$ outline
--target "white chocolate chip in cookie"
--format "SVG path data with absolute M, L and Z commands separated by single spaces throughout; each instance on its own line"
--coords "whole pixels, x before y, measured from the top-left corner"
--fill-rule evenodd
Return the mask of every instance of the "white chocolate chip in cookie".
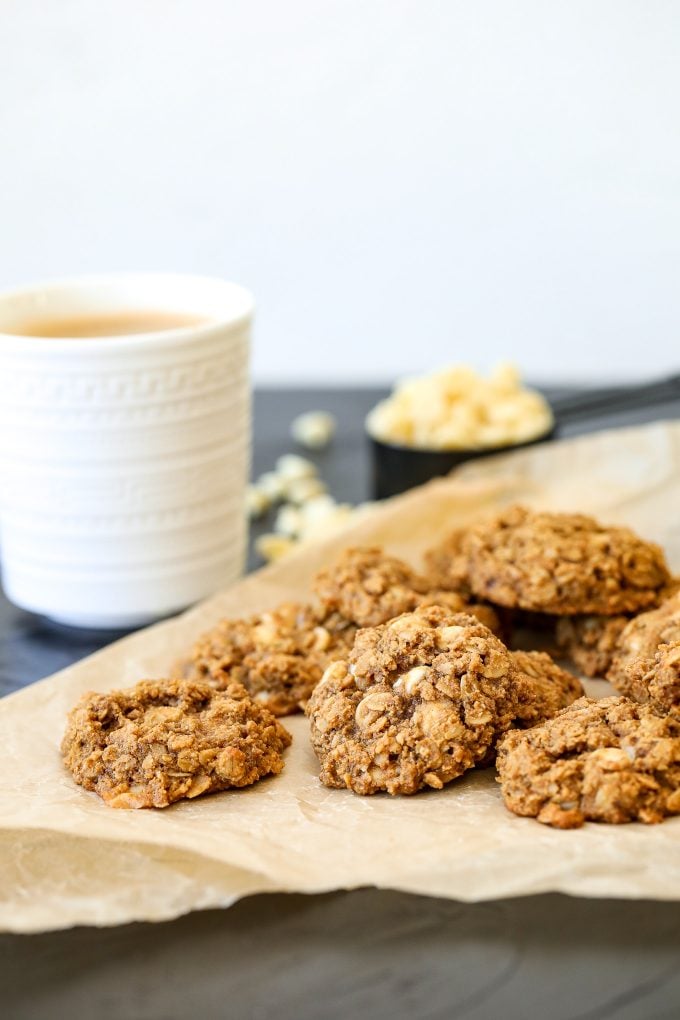
M 466 614 L 449 612 L 441 606 L 429 606 L 389 619 L 387 623 L 358 630 L 347 661 L 338 662 L 323 684 L 316 686 L 307 705 L 313 746 L 321 764 L 320 779 L 326 786 L 347 787 L 362 795 L 384 790 L 391 794 L 410 794 L 426 786 L 439 788 L 479 764 L 486 762 L 497 741 L 517 717 L 527 688 L 504 645 L 481 622 Z M 440 632 L 448 627 L 463 631 L 454 649 L 440 645 Z M 504 662 L 504 676 L 490 682 L 483 671 L 487 660 Z
M 459 642 L 461 638 L 466 632 L 464 627 L 456 625 L 442 627 L 439 631 L 439 641 L 446 647 L 453 647 Z
M 393 686 L 395 690 L 403 689 L 407 695 L 412 695 L 420 684 L 429 676 L 430 671 L 428 667 L 424 666 L 415 667 L 398 677 Z

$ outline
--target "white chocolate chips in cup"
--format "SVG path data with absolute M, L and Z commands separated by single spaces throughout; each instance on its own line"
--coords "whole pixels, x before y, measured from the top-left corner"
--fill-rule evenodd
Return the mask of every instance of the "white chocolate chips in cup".
M 397 385 L 391 396 L 377 405 L 367 417 L 366 425 L 369 436 L 388 444 L 432 450 L 481 449 L 515 445 L 545 436 L 555 423 L 549 404 L 541 394 L 523 385 L 516 367 L 505 363 L 498 365 L 486 379 L 468 365 L 457 365 L 420 377 L 409 379 Z

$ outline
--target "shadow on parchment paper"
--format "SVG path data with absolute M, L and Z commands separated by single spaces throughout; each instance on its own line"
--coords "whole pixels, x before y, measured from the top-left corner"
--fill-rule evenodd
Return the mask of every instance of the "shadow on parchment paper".
M 0 937 L 1 1014 L 11 1020 L 184 1020 L 287 1018 L 318 1020 L 429 1018 L 591 1020 L 676 1020 L 680 1015 L 680 911 L 677 904 L 642 901 L 598 901 L 551 895 L 478 904 L 466 904 L 370 889 L 319 896 L 261 895 L 242 900 L 228 910 L 197 913 L 163 924 L 136 924 L 106 929 L 81 928 L 42 935 Z

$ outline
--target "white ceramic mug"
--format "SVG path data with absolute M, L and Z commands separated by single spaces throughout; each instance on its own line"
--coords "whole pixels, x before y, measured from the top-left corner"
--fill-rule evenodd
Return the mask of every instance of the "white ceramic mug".
M 90 627 L 131 627 L 179 610 L 235 579 L 242 572 L 246 540 L 244 497 L 250 454 L 249 344 L 253 302 L 247 290 L 219 279 L 167 274 L 117 274 L 74 279 L 14 290 L 0 295 L 0 542 L 5 592 L 16 605 L 72 625 Z M 119 314 L 147 310 L 200 318 L 202 323 L 157 332 L 81 339 L 36 337 L 11 333 L 35 319 Z

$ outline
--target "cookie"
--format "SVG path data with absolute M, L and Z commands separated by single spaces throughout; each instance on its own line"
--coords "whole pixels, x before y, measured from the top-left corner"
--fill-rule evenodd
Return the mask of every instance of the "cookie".
M 253 699 L 277 715 L 286 715 L 302 709 L 330 661 L 345 654 L 351 646 L 356 628 L 336 614 L 320 613 L 311 606 L 294 603 L 286 603 L 273 610 L 242 619 L 226 619 L 201 637 L 194 647 L 189 668 L 192 678 L 208 682 L 219 690 L 233 681 L 241 682 Z
M 623 615 L 610 616 L 594 615 L 566 616 L 558 619 L 555 634 L 558 647 L 577 667 L 587 677 L 604 677 L 611 665 L 620 637 L 630 618 Z
M 618 824 L 633 821 L 657 823 L 669 815 L 680 813 L 680 725 L 676 719 L 660 717 L 647 708 L 622 697 L 611 697 L 599 701 L 583 697 L 552 719 L 532 729 L 510 731 L 499 743 L 497 759 L 498 776 L 506 806 L 517 815 L 535 817 L 540 822 L 559 828 L 575 828 L 588 820 Z
M 350 548 L 329 568 L 320 572 L 315 579 L 314 590 L 325 610 L 329 612 L 335 612 L 360 627 L 371 627 L 379 625 L 403 613 L 414 610 L 418 604 L 420 595 L 428 590 L 427 582 L 401 560 L 385 554 L 380 547 Z
M 473 616 L 496 635 L 502 638 L 504 633 L 504 626 L 497 611 L 492 606 L 482 603 L 472 603 L 456 592 L 435 589 L 427 591 L 418 598 L 416 608 L 425 608 L 431 606 L 439 606 L 449 612 L 458 613 L 465 613 Z
M 380 625 L 405 612 L 412 612 L 420 606 L 441 605 L 451 612 L 470 612 L 497 633 L 500 628 L 499 618 L 491 606 L 471 604 L 459 593 L 451 590 L 438 588 L 430 578 L 418 574 L 402 560 L 386 554 L 379 546 L 347 549 L 334 564 L 317 575 L 314 588 L 325 612 L 336 614 L 357 627 L 371 627 Z
M 314 692 L 307 707 L 313 746 L 321 765 L 320 780 L 329 787 L 347 787 L 363 795 L 384 791 L 393 794 L 412 794 L 425 787 L 438 789 L 487 758 L 497 739 L 516 719 L 524 683 L 505 646 L 480 622 L 468 614 L 452 614 L 439 607 L 428 607 L 395 618 L 386 624 L 358 631 L 349 660 L 332 663 Z
M 267 709 L 254 703 L 240 685 L 234 684 L 220 693 L 207 684 L 183 680 L 146 680 L 129 689 L 86 694 L 70 713 L 61 748 L 65 763 L 78 784 L 98 794 L 110 808 L 166 807 L 175 801 L 229 788 L 249 786 L 266 775 L 279 773 L 283 767 L 282 751 L 291 743 L 291 736 Z
M 653 663 L 646 669 L 639 660 L 631 666 L 630 673 L 631 696 L 641 702 L 648 704 L 650 708 L 660 714 L 673 715 L 680 720 L 680 641 L 672 641 L 660 645 L 656 651 Z
M 641 702 L 648 702 L 666 712 L 669 707 L 668 700 L 672 695 L 672 688 L 654 679 L 657 652 L 661 647 L 680 640 L 680 593 L 676 593 L 655 609 L 637 616 L 630 620 L 619 637 L 617 648 L 606 677 L 619 692 Z
M 466 529 L 457 529 L 448 534 L 444 540 L 426 551 L 425 556 L 426 575 L 432 588 L 437 588 L 458 592 L 465 597 L 470 597 L 470 589 L 467 577 L 467 558 L 463 548 L 466 533 Z
M 520 701 L 516 723 L 524 727 L 534 726 L 554 716 L 557 712 L 571 704 L 585 693 L 583 687 L 577 677 L 561 667 L 546 652 L 517 650 L 509 653 L 516 667 L 526 678 L 526 694 Z
M 644 541 L 627 528 L 602 526 L 592 518 L 578 514 L 535 512 L 515 505 L 490 520 L 470 528 L 462 540 L 470 586 L 476 596 L 498 605 L 558 615 L 592 614 L 613 615 L 636 612 L 654 605 L 670 576 L 662 552 L 657 545 Z

